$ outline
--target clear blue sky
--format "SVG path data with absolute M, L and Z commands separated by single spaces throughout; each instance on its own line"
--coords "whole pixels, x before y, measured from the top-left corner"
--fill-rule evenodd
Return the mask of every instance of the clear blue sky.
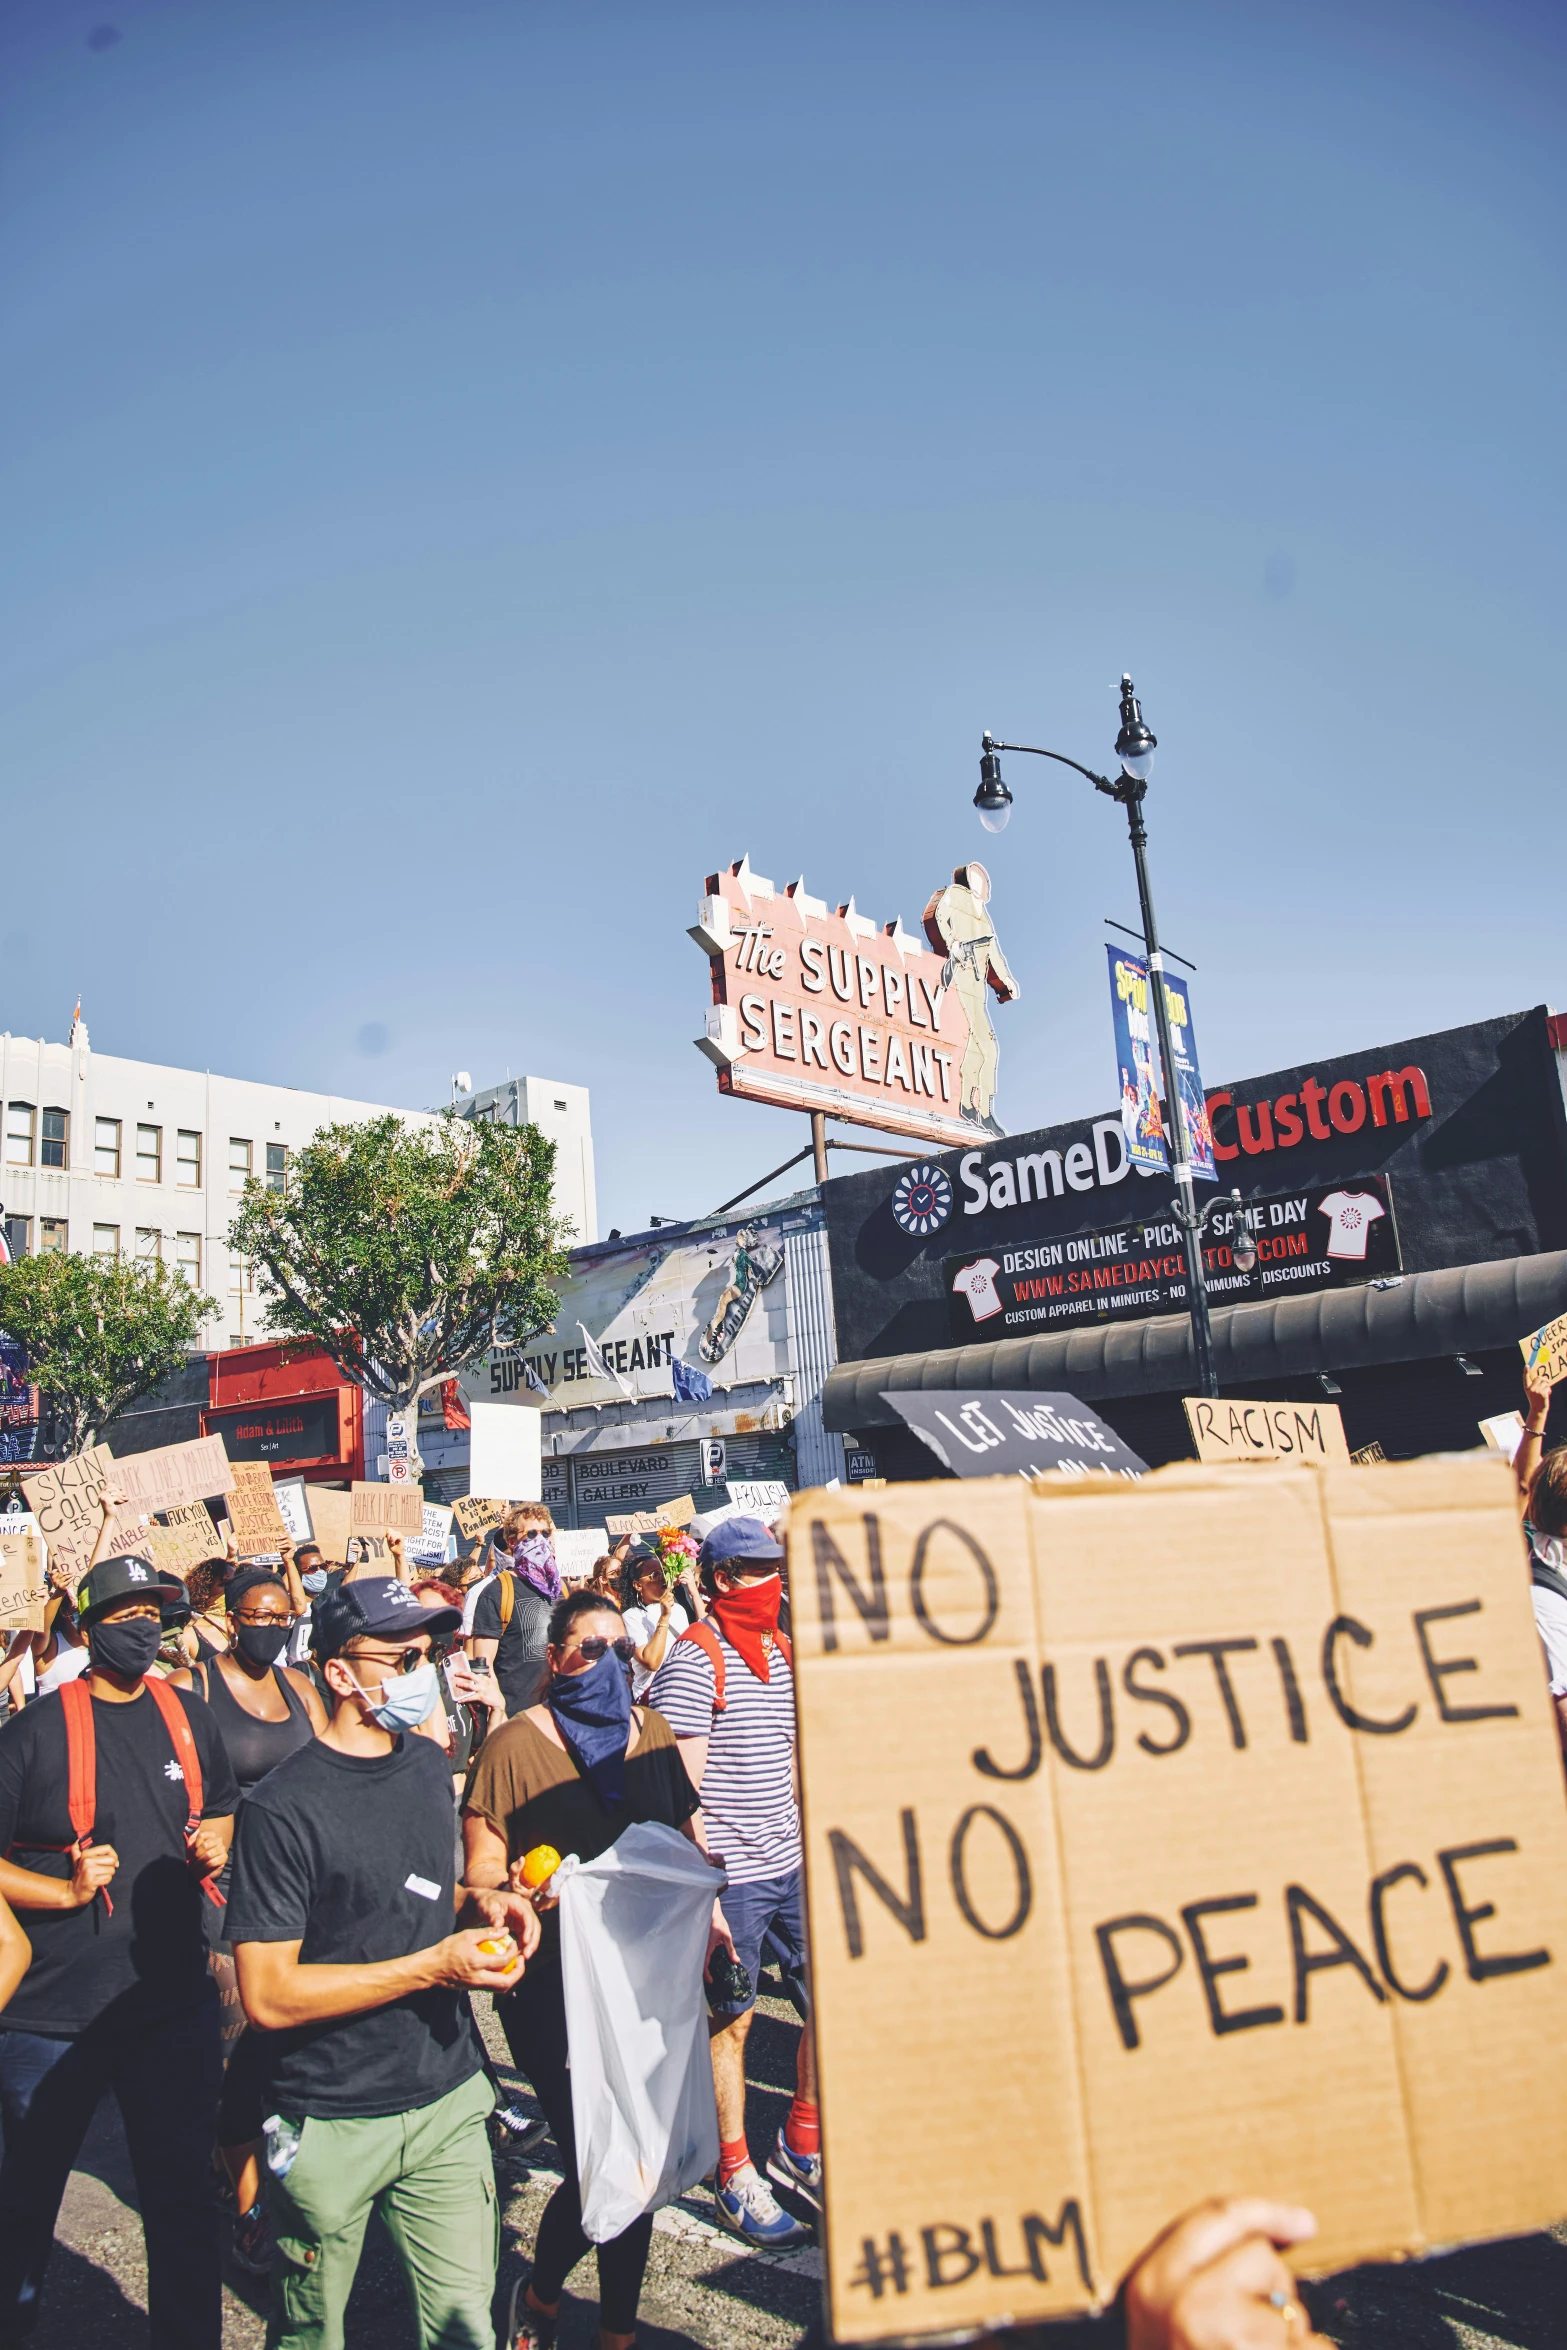
M 957 859 L 983 853 L 1023 1000 L 1000 1012 L 1003 1117 L 1013 1129 L 1107 1107 L 1115 1089 L 1100 920 L 1136 916 L 1122 816 L 1063 770 L 1011 761 L 1018 816 L 990 843 L 970 809 L 981 728 L 1108 763 L 1123 666 L 1161 740 L 1149 816 L 1166 935 L 1200 966 L 1194 1012 L 1209 1082 L 1561 997 L 1563 17 L 1547 7 L 874 1 L 10 0 L 0 19 L 0 765 L 5 781 L 0 1026 L 61 1037 L 79 989 L 98 1049 L 418 1105 L 443 1098 L 450 1071 L 564 1075 L 593 1087 L 603 1224 L 703 1211 L 797 1147 L 803 1120 L 721 1101 L 697 1052 L 708 974 L 686 933 L 704 874 L 747 849 L 759 871 L 909 924 Z

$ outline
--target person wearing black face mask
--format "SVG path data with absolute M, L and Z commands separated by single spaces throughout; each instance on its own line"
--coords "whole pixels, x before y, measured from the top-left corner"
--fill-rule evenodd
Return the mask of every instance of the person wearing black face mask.
M 152 2350 L 220 2350 L 221 2248 L 210 2167 L 219 2085 L 218 2013 L 203 1931 L 204 1889 L 226 1861 L 238 1791 L 212 1715 L 198 1697 L 146 1677 L 162 1639 L 160 1612 L 183 1595 L 138 1556 L 95 1561 L 77 1597 L 91 1662 L 78 1681 L 28 1706 L 0 1743 L 0 1892 L 16 1911 L 32 1947 L 32 1966 L 0 2015 L 0 2107 L 6 2147 L 0 2173 L 0 2346 L 18 2342 L 34 2329 L 61 2196 L 99 2100 L 111 2089 L 120 2107 L 142 2207 Z
M 180 1685 L 196 1688 L 210 1706 L 242 1796 L 326 1726 L 327 1716 L 309 1676 L 281 1663 L 295 1620 L 287 1583 L 266 1568 L 242 1568 L 227 1586 L 227 1618 L 231 1648 L 170 1678 Z M 223 1935 L 225 1911 L 214 1906 L 206 1919 L 215 1975 L 224 2002 L 227 2063 L 218 2124 L 218 2148 L 235 2193 L 233 2248 L 236 2261 L 251 2274 L 268 2274 L 271 2249 L 261 2188 L 260 2161 L 266 2105 L 266 2042 L 245 2031 L 231 2033 L 227 2018 L 242 2026 L 231 1947 Z M 226 1904 L 232 1871 L 225 1869 L 218 1886 Z

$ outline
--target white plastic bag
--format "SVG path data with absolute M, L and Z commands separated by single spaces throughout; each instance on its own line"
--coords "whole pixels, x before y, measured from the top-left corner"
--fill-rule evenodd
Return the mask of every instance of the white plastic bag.
M 713 1904 L 727 1881 L 683 1835 L 658 1824 L 637 1824 L 591 1863 L 564 1862 L 551 1884 L 558 1893 L 562 1966 L 583 2231 L 596 2244 L 620 2234 L 636 2217 L 669 2203 L 714 2167 L 719 2145 L 702 1976 Z

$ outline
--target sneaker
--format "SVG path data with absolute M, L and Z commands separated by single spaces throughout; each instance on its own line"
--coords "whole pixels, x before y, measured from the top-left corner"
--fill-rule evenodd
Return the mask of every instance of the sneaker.
M 518 2105 L 497 2106 L 490 2118 L 489 2131 L 493 2153 L 500 2159 L 514 2160 L 523 2158 L 541 2144 L 548 2135 L 548 2123 L 541 2117 L 532 2117 Z
M 522 2275 L 515 2280 L 511 2292 L 503 2350 L 553 2350 L 557 2340 L 557 2321 L 534 2309 L 527 2303 L 526 2296 L 529 2278 Z
M 789 2147 L 784 2131 L 780 2128 L 774 2149 L 767 2162 L 767 2175 L 779 2184 L 801 2197 L 820 2211 L 822 2198 L 822 2161 L 820 2153 L 799 2154 Z
M 267 2277 L 271 2272 L 273 2244 L 272 2231 L 265 2204 L 259 2200 L 248 2213 L 236 2216 L 233 2224 L 232 2250 L 235 2263 L 246 2273 L 255 2277 Z
M 714 2183 L 714 2207 L 717 2224 L 749 2243 L 773 2249 L 790 2248 L 810 2242 L 810 2231 L 783 2211 L 754 2165 L 749 2165 L 724 2183 Z

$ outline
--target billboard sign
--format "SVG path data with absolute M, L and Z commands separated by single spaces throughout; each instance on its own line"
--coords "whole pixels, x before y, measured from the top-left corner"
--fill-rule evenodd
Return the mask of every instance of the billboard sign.
M 1186 1270 L 1180 1226 L 1170 1218 L 948 1257 L 945 1272 L 951 1340 L 959 1345 L 1187 1308 Z M 1311 1187 L 1289 1196 L 1247 1202 L 1242 1212 L 1257 1245 L 1258 1264 L 1246 1274 L 1235 1268 L 1232 1245 L 1237 1212 L 1227 1203 L 1215 1211 L 1204 1237 L 1205 1286 L 1214 1302 L 1235 1304 L 1397 1276 L 1401 1260 L 1389 1178 L 1364 1176 L 1351 1182 Z
M 1107 945 L 1123 1130 L 1132 1165 L 1162 1171 L 1168 1163 L 1161 1102 L 1160 1055 L 1146 960 Z M 1176 1084 L 1186 1130 L 1187 1153 L 1195 1176 L 1209 1181 L 1215 1178 L 1213 1133 L 1198 1063 L 1188 983 L 1166 973 L 1163 982 L 1174 1057 Z
M 808 895 L 801 879 L 779 891 L 742 861 L 707 880 L 699 921 L 689 933 L 710 959 L 713 1001 L 697 1048 L 716 1064 L 720 1091 L 953 1146 L 1003 1131 L 995 1116 L 998 1052 L 989 1014 L 989 995 L 1013 1001 L 1019 992 L 996 936 L 987 871 L 975 862 L 962 865 L 925 906 L 921 936 L 905 931 L 900 918 L 881 927 L 858 912 L 852 899 L 835 908 Z

